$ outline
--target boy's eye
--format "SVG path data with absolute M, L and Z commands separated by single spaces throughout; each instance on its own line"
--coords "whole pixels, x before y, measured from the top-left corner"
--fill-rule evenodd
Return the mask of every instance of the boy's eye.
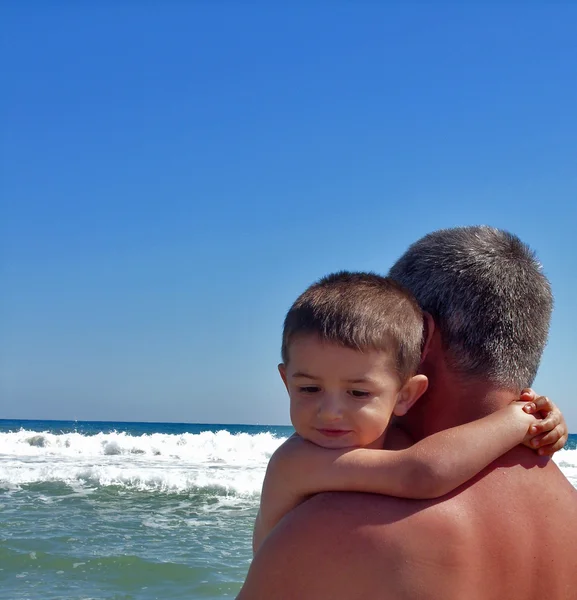
M 303 386 L 299 388 L 299 392 L 310 394 L 318 392 L 321 388 L 318 386 Z
M 350 392 L 349 392 L 353 397 L 358 398 L 366 398 L 370 396 L 370 393 L 365 391 L 357 390 L 350 390 Z

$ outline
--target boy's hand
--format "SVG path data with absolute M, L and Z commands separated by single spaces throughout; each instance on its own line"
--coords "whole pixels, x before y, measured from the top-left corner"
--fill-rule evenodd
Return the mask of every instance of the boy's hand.
M 523 444 L 537 451 L 539 455 L 547 456 L 551 456 L 557 451 L 563 448 L 568 438 L 568 429 L 564 418 L 561 412 L 551 400 L 544 396 L 539 396 L 531 389 L 524 389 L 521 393 L 520 400 L 528 403 L 524 407 L 525 412 L 535 415 L 539 420 L 530 427 L 529 432 L 531 438 L 523 442 Z

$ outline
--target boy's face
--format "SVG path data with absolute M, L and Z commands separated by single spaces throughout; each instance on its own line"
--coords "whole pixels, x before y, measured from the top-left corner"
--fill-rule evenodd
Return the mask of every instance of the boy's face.
M 395 410 L 401 389 L 401 385 L 394 371 L 390 355 L 381 351 L 359 351 L 323 341 L 316 335 L 302 335 L 295 338 L 290 344 L 288 365 L 278 365 L 290 397 L 290 415 L 293 426 L 300 436 L 322 447 L 331 448 L 359 447 L 382 448 L 386 429 Z

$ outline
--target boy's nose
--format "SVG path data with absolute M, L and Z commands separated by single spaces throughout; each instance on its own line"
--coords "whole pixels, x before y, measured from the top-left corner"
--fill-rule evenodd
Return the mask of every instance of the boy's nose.
M 336 421 L 342 417 L 342 408 L 339 399 L 333 395 L 325 394 L 325 396 L 318 406 L 318 417 L 325 421 Z

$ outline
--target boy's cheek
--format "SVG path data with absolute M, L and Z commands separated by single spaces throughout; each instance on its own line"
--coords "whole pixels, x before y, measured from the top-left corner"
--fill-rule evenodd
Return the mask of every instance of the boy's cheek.
M 290 410 L 289 410 L 291 422 L 295 430 L 300 423 L 300 421 L 302 416 L 301 413 L 302 412 L 299 408 L 298 404 L 291 399 L 290 406 Z
M 291 422 L 297 433 L 301 434 L 302 429 L 307 423 L 310 419 L 309 411 L 306 411 L 300 402 L 296 401 L 295 402 L 291 401 L 290 410 L 290 416 Z

